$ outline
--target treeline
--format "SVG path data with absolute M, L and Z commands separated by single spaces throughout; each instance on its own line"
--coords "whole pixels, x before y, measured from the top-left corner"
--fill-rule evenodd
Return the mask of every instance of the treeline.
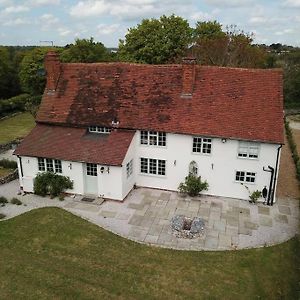
M 270 68 L 279 67 L 284 69 L 284 89 L 285 107 L 290 108 L 300 108 L 300 48 L 278 44 L 266 45 L 253 44 L 253 34 L 247 33 L 232 25 L 223 29 L 218 21 L 197 22 L 195 28 L 191 28 L 186 19 L 172 15 L 170 16 L 163 16 L 158 19 L 145 19 L 138 25 L 129 29 L 124 39 L 120 41 L 117 51 L 111 51 L 100 42 L 96 42 L 93 38 L 87 39 L 76 39 L 74 43 L 61 47 L 0 47 L 0 115 L 4 115 L 17 110 L 29 110 L 34 115 L 44 89 L 46 79 L 43 64 L 45 54 L 52 49 L 59 53 L 62 62 L 86 62 L 122 61 L 154 64 L 179 63 L 184 56 L 194 56 L 198 64 L 235 67 L 258 68 Z M 14 96 L 26 93 L 18 97 Z

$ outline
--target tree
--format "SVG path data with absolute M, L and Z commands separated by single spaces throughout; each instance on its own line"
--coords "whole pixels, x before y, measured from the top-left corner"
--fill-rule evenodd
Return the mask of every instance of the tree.
M 75 44 L 67 45 L 60 55 L 61 60 L 64 62 L 72 62 L 70 63 L 78 62 L 87 63 L 107 61 L 110 60 L 110 54 L 106 47 L 100 42 L 95 42 L 92 36 L 90 39 L 76 39 Z
M 118 57 L 121 59 L 119 60 L 153 64 L 161 64 L 169 62 L 173 62 L 178 58 L 184 55 L 191 41 L 192 35 L 192 30 L 190 27 L 188 22 L 182 18 L 172 15 L 168 17 L 164 15 L 157 19 L 145 19 L 139 24 L 136 27 L 130 28 L 124 39 L 126 40 L 120 40 L 119 46 Z
M 223 32 L 221 24 L 215 21 L 210 21 L 206 22 L 197 22 L 196 27 L 194 30 L 194 43 L 191 49 L 192 54 L 196 57 L 198 63 L 202 64 L 235 67 L 264 67 L 266 63 L 267 54 L 264 48 L 253 44 L 253 35 L 240 30 L 234 25 L 228 26 Z
M 300 50 L 298 49 L 286 54 L 283 58 L 282 66 L 284 70 L 284 92 L 285 106 L 292 108 L 300 108 Z
M 21 63 L 19 75 L 21 84 L 23 91 L 24 91 L 33 95 L 41 95 L 44 91 L 46 80 L 44 69 L 44 58 L 47 52 L 53 48 L 44 47 L 40 47 L 32 50 L 26 53 Z

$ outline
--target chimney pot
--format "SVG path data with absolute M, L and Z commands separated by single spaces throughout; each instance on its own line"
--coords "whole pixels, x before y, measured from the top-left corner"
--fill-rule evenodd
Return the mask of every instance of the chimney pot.
M 195 79 L 196 59 L 193 57 L 186 57 L 182 59 L 182 67 L 183 71 L 182 80 L 182 92 L 181 96 L 184 97 L 188 96 L 192 96 L 193 92 Z

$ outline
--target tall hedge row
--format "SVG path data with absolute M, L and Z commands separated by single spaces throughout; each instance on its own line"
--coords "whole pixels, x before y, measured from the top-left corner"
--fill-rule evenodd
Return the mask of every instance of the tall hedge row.
M 21 94 L 19 95 L 8 99 L 2 100 L 4 99 L 0 99 L 0 117 L 2 117 L 9 114 L 20 111 L 25 111 L 25 104 L 29 101 L 30 95 L 26 94 Z

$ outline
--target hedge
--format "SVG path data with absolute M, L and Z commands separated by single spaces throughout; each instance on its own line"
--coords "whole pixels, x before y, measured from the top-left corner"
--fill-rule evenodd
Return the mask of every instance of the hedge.
M 0 166 L 4 168 L 11 169 L 16 169 L 17 167 L 17 162 L 11 160 L 5 159 L 1 159 L 0 162 Z
M 297 150 L 297 146 L 294 139 L 292 131 L 289 125 L 289 123 L 285 118 L 285 128 L 288 141 L 289 145 L 290 148 L 292 153 L 292 157 L 294 161 L 296 169 L 296 175 L 298 180 L 300 181 L 300 162 L 299 155 Z
M 30 95 L 26 94 L 20 94 L 20 95 L 7 99 L 0 99 L 0 117 L 2 117 L 9 114 L 20 111 L 25 111 L 25 103 L 29 101 Z

